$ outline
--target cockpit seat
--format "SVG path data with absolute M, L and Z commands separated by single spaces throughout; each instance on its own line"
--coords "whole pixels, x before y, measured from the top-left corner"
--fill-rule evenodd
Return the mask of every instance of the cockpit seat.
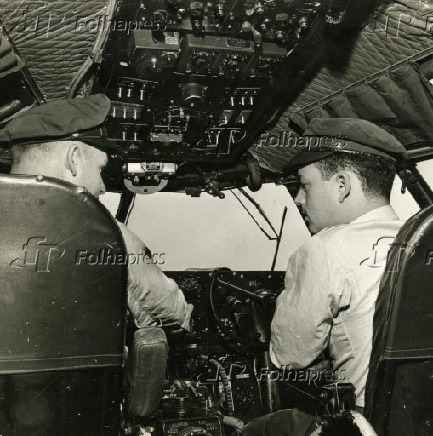
M 2 376 L 0 402 L 7 410 L 2 416 L 9 416 L 16 435 L 40 434 L 44 436 L 118 434 L 117 424 L 113 423 L 116 408 L 119 404 L 124 362 L 124 344 L 127 297 L 126 293 L 127 269 L 123 239 L 115 222 L 107 210 L 84 189 L 52 179 L 36 176 L 0 175 L 0 186 L 0 372 Z
M 123 342 L 126 312 L 126 287 L 127 273 L 126 266 L 119 261 L 125 252 L 122 237 L 114 220 L 101 204 L 81 188 L 51 179 L 29 176 L 0 176 L 0 221 L 1 225 L 0 270 L 0 320 L 1 324 L 0 347 L 0 370 L 1 374 L 112 366 L 122 366 L 124 358 Z
M 374 318 L 373 347 L 366 389 L 366 416 L 373 425 L 379 436 L 398 436 L 433 435 L 433 308 L 433 205 L 422 210 L 407 221 L 400 231 L 389 253 L 386 271 L 382 279 Z

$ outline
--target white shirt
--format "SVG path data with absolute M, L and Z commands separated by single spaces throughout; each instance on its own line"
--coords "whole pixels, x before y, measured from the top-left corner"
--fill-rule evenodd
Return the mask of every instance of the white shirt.
M 130 230 L 123 224 L 118 222 L 125 243 L 126 249 L 131 261 L 128 264 L 128 306 L 133 316 L 138 327 L 143 327 L 151 325 L 156 325 L 158 320 L 166 322 L 175 322 L 185 329 L 189 329 L 190 317 L 194 306 L 186 303 L 184 295 L 174 280 L 167 277 L 159 267 L 155 264 L 150 263 L 149 259 L 145 258 L 146 248 L 144 243 Z
M 307 368 L 328 346 L 333 363 L 333 368 L 338 379 L 352 383 L 355 387 L 357 405 L 363 407 L 369 360 L 372 348 L 373 315 L 381 278 L 385 270 L 387 255 L 391 244 L 404 222 L 399 220 L 391 206 L 387 205 L 370 211 L 348 224 L 327 228 L 316 234 L 290 257 L 285 279 L 285 288 L 277 300 L 276 310 L 272 323 L 272 328 L 270 351 L 272 361 L 277 367 L 288 366 L 294 369 Z

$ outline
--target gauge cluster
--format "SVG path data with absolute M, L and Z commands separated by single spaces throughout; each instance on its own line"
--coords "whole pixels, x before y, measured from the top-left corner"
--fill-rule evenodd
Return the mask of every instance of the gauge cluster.
M 227 288 L 228 284 L 244 289 L 248 293 L 262 295 L 264 290 L 268 290 L 270 296 L 279 294 L 283 286 L 284 272 L 238 272 L 226 270 L 224 271 L 190 271 L 166 273 L 174 279 L 185 294 L 186 300 L 194 305 L 190 332 L 166 329 L 169 345 L 169 356 L 167 370 L 167 378 L 160 409 L 159 421 L 161 434 L 208 435 L 217 436 L 235 434 L 234 429 L 238 422 L 246 422 L 266 412 L 266 401 L 262 399 L 259 388 L 260 370 L 262 349 L 251 344 L 238 343 L 220 328 L 214 317 L 219 317 L 225 329 L 229 329 L 234 334 L 243 335 L 252 330 L 251 313 L 248 309 L 251 301 Z M 248 329 L 244 326 L 248 320 Z
M 112 109 L 107 125 L 109 137 L 119 144 L 126 161 L 123 170 L 129 189 L 138 193 L 150 192 L 141 190 L 140 186 L 158 186 L 160 190 L 166 187 L 166 181 L 188 170 L 200 178 L 200 171 L 210 170 L 205 165 L 232 165 L 240 160 L 257 138 L 248 132 L 261 125 L 264 129 L 273 112 L 263 102 L 278 80 L 282 80 L 292 55 L 317 21 L 325 21 L 326 2 L 302 0 L 210 0 L 206 1 L 176 0 L 148 0 L 144 2 L 123 0 L 113 22 L 129 23 L 122 31 L 114 26 L 102 55 L 102 60 L 91 93 L 102 92 L 108 95 L 112 102 Z M 170 164 L 170 171 L 149 170 L 149 164 L 163 165 Z M 275 111 L 284 100 L 273 102 Z M 209 183 L 203 182 L 202 189 L 206 190 Z

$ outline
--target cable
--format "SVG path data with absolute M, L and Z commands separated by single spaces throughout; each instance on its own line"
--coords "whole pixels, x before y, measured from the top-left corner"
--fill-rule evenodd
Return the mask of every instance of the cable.
M 265 229 L 261 226 L 248 209 L 243 203 L 240 199 L 231 188 L 230 191 L 238 201 L 252 219 L 257 226 L 264 235 L 270 240 L 277 240 L 277 237 L 274 237 L 268 234 Z
M 274 271 L 275 269 L 277 257 L 279 250 L 283 232 L 284 225 L 286 217 L 287 212 L 288 210 L 287 206 L 286 206 L 283 211 L 282 219 L 281 223 L 280 232 L 277 239 L 276 248 L 273 261 L 271 268 L 271 271 Z
M 264 344 L 258 343 L 251 340 L 240 337 L 235 334 L 223 324 L 217 314 L 215 302 L 215 292 L 216 286 L 219 281 L 217 277 L 219 269 L 215 269 L 212 275 L 211 281 L 209 289 L 209 303 L 213 317 L 218 327 L 224 334 L 230 338 L 237 344 L 241 344 L 256 349 Z
M 135 205 L 135 201 L 136 195 L 134 192 L 133 198 L 125 221 L 125 225 L 127 225 L 129 220 L 129 218 L 133 209 Z
M 215 364 L 219 370 L 219 373 L 224 389 L 229 415 L 232 415 L 234 412 L 234 403 L 233 396 L 231 388 L 230 381 L 227 375 L 223 366 L 215 359 L 209 359 L 209 362 Z
M 258 203 L 241 187 L 240 186 L 239 190 L 255 207 L 259 212 L 262 217 L 263 217 L 275 234 L 276 238 L 278 235 L 276 231 L 271 222 L 262 208 L 259 203 Z

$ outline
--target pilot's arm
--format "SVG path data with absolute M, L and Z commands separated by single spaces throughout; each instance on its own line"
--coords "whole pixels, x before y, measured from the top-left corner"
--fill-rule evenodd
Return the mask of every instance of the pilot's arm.
M 133 315 L 138 326 L 143 327 L 149 325 L 155 325 L 157 319 L 166 322 L 177 322 L 182 328 L 189 329 L 190 318 L 193 306 L 186 303 L 184 295 L 175 282 L 175 281 L 167 277 L 157 265 L 153 264 L 147 264 L 142 257 L 136 262 L 128 262 L 128 305 L 130 310 Z M 130 230 L 123 223 L 118 223 L 120 229 L 125 243 L 128 254 L 135 255 L 146 253 L 146 248 L 143 242 Z
M 307 367 L 318 358 L 327 346 L 333 319 L 341 309 L 348 306 L 350 302 L 350 293 L 348 287 L 349 279 L 347 271 L 342 261 L 331 254 L 318 236 L 313 236 L 307 243 L 302 246 L 290 257 L 285 280 L 285 288 L 277 300 L 276 311 L 272 322 L 270 352 L 272 361 L 277 367 L 288 366 L 292 369 L 302 369 Z

